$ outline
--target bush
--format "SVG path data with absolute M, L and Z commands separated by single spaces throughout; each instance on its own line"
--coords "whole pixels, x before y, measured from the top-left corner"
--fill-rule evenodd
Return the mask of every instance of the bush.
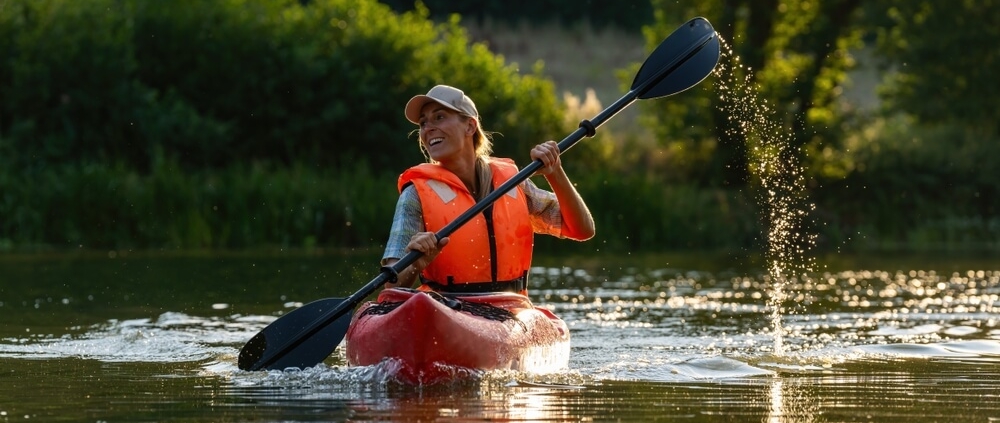
M 72 162 L 87 157 L 98 159 L 115 157 L 140 162 L 142 146 L 135 137 L 133 111 L 141 106 L 148 93 L 133 77 L 138 65 L 134 58 L 127 12 L 116 1 L 107 0 L 67 1 L 59 0 L 11 0 L 0 7 L 0 88 L 0 134 L 7 145 L 5 152 L 14 152 L 6 164 L 29 170 L 56 163 Z
M 515 151 L 561 132 L 560 108 L 551 82 L 542 78 L 540 71 L 523 76 L 481 45 L 471 44 L 456 19 L 442 25 L 428 21 L 426 8 L 399 15 L 373 0 L 316 0 L 303 4 L 285 0 L 187 0 L 181 8 L 176 3 L 150 0 L 10 0 L 0 11 L 0 60 L 7 64 L 0 68 L 0 133 L 4 150 L 18 152 L 11 164 L 24 169 L 83 162 L 117 162 L 145 173 L 151 169 L 154 151 L 160 151 L 186 169 L 224 168 L 246 160 L 331 166 L 360 161 L 395 173 L 422 159 L 409 134 L 415 127 L 404 119 L 402 109 L 409 97 L 441 82 L 461 87 L 478 100 L 486 124 L 516 141 L 502 144 L 501 152 Z
M 653 13 L 650 2 L 638 1 L 623 3 L 611 0 L 591 0 L 584 2 L 574 0 L 522 1 L 500 0 L 461 1 L 445 0 L 424 0 L 420 2 L 430 9 L 432 18 L 445 20 L 450 14 L 457 13 L 472 19 L 481 20 L 490 19 L 514 24 L 522 22 L 575 24 L 584 20 L 596 27 L 615 26 L 625 28 L 637 28 L 652 21 Z M 417 2 L 413 0 L 380 0 L 401 12 L 412 10 Z
M 913 250 L 936 250 L 996 248 L 1000 224 L 1000 168 L 996 162 L 984 158 L 1000 156 L 1000 144 L 983 139 L 983 135 L 953 126 L 919 125 L 908 118 L 898 117 L 876 120 L 872 125 L 846 141 L 844 146 L 852 153 L 846 163 L 847 173 L 843 178 L 827 182 L 814 192 L 821 218 L 827 222 L 826 235 L 830 242 L 860 249 L 881 248 Z
M 281 247 L 302 248 L 325 247 L 344 248 L 366 247 L 385 243 L 396 195 L 393 176 L 373 174 L 364 162 L 338 170 L 301 167 L 281 168 L 263 164 L 239 165 L 211 172 L 186 172 L 173 160 L 156 158 L 149 174 L 141 174 L 122 165 L 92 164 L 65 166 L 39 173 L 33 185 L 20 184 L 11 172 L 0 172 L 0 216 L 0 246 L 46 246 L 60 248 L 110 249 L 173 249 Z
M 664 184 L 659 177 L 633 173 L 622 173 L 612 170 L 600 170 L 593 173 L 573 177 L 581 194 L 594 215 L 597 232 L 593 240 L 576 245 L 562 241 L 551 241 L 549 237 L 538 237 L 537 242 L 543 249 L 628 252 L 686 250 L 745 250 L 760 251 L 763 247 L 761 224 L 758 220 L 758 206 L 749 194 L 740 191 L 703 189 L 689 184 Z

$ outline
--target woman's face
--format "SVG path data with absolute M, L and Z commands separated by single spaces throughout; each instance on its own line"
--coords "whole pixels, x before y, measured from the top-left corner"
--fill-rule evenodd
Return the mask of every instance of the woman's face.
M 475 131 L 472 120 L 434 102 L 430 102 L 422 108 L 419 124 L 419 135 L 420 141 L 432 160 L 439 162 L 444 162 L 462 155 L 468 155 L 474 158 L 475 154 L 472 141 L 472 136 Z

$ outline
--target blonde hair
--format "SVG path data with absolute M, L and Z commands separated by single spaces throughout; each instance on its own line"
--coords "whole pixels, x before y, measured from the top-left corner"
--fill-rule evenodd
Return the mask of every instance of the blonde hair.
M 491 132 L 486 132 L 483 128 L 479 118 L 476 118 L 476 131 L 473 135 L 473 145 L 475 149 L 477 157 L 483 158 L 487 158 L 493 153 L 492 134 Z M 466 120 L 474 117 L 461 114 Z
M 492 153 L 492 133 L 486 132 L 482 127 L 480 119 L 476 118 L 476 131 L 473 135 L 473 145 L 477 154 L 476 173 L 479 188 L 477 193 L 476 200 L 481 200 L 493 190 L 492 181 L 492 172 L 489 163 L 489 159 Z M 463 114 L 464 117 L 471 118 L 467 116 Z

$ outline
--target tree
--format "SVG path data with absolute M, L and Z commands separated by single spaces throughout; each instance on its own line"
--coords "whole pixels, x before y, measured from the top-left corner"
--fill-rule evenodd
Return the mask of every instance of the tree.
M 893 70 L 886 82 L 881 93 L 887 108 L 912 114 L 924 123 L 955 123 L 986 137 L 1000 133 L 1000 85 L 996 76 L 1000 73 L 1000 53 L 995 42 L 1000 38 L 1000 1 L 988 0 L 945 2 L 937 1 L 885 0 L 869 4 L 871 23 L 877 27 L 878 50 L 886 60 L 884 66 Z
M 482 44 L 470 41 L 456 14 L 445 22 L 431 22 L 425 7 L 400 15 L 374 0 L 311 0 L 304 6 L 292 0 L 189 0 L 181 8 L 170 2 L 147 0 L 0 0 L 0 159 L 0 167 L 27 171 L 83 163 L 120 163 L 147 174 L 161 158 L 175 159 L 187 170 L 218 169 L 245 162 L 268 162 L 283 167 L 302 162 L 314 167 L 331 167 L 360 162 L 393 174 L 422 159 L 411 133 L 415 127 L 403 117 L 402 108 L 410 97 L 440 83 L 459 86 L 479 101 L 486 128 L 506 135 L 496 152 L 525 160 L 530 146 L 563 133 L 562 109 L 551 81 L 544 77 L 541 65 L 524 75 Z
M 847 50 L 860 44 L 861 32 L 857 22 L 860 0 L 743 0 L 679 1 L 653 0 L 657 23 L 647 29 L 647 41 L 653 46 L 685 19 L 695 16 L 706 16 L 719 33 L 724 43 L 723 61 L 715 81 L 694 92 L 682 94 L 667 107 L 669 113 L 658 114 L 654 133 L 687 162 L 691 177 L 703 184 L 711 186 L 743 186 L 750 180 L 750 152 L 755 142 L 743 128 L 745 116 L 733 116 L 737 111 L 746 109 L 744 96 L 733 95 L 734 85 L 744 84 L 766 103 L 784 128 L 792 156 L 788 160 L 802 160 L 802 151 L 810 144 L 822 145 L 833 141 L 842 116 L 836 100 L 853 61 Z

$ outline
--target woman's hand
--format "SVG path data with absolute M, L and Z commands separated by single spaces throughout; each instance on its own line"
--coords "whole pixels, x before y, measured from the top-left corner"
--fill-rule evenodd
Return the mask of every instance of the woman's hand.
M 535 173 L 541 175 L 550 175 L 555 171 L 561 169 L 560 152 L 558 145 L 555 141 L 550 140 L 538 145 L 537 145 L 531 150 L 530 155 L 532 161 L 537 160 L 541 160 L 544 166 Z
M 440 254 L 442 248 L 448 244 L 449 238 L 445 237 L 438 241 L 434 232 L 417 232 L 411 239 L 406 248 L 410 251 L 419 251 L 424 254 L 408 267 L 399 273 L 395 282 L 389 282 L 385 283 L 384 288 L 392 288 L 401 286 L 412 287 L 420 272 L 429 265 L 438 254 Z M 387 261 L 388 266 L 398 260 Z
M 448 243 L 449 238 L 445 237 L 438 241 L 435 232 L 417 232 L 411 239 L 407 246 L 407 250 L 414 251 L 419 251 L 424 254 L 411 266 L 416 266 L 419 271 L 421 271 L 428 266 L 435 257 L 440 253 L 442 248 Z

